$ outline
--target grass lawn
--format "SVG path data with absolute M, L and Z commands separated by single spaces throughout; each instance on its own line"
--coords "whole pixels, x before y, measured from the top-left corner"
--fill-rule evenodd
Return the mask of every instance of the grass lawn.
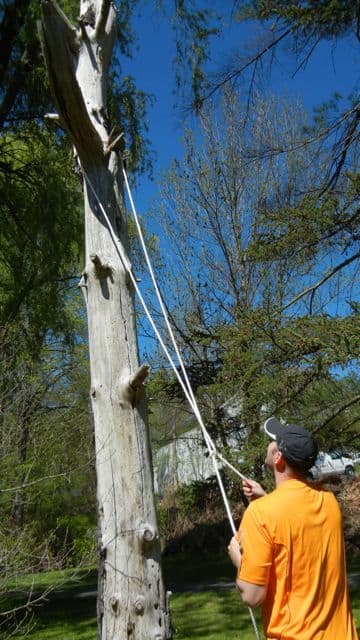
M 171 601 L 172 622 L 175 630 L 174 639 L 181 640 L 253 640 L 254 634 L 247 609 L 240 605 L 238 593 L 234 592 L 205 592 L 176 594 L 172 596 Z M 29 640 L 95 640 L 96 636 L 95 598 L 86 598 L 79 600 L 56 600 L 38 609 L 28 627 L 24 627 L 24 633 L 17 632 L 13 637 L 18 638 L 25 637 Z
M 235 589 L 214 591 L 209 584 L 216 582 L 226 582 L 233 579 L 233 571 L 226 557 L 209 555 L 193 557 L 187 556 L 175 556 L 164 560 L 164 571 L 166 583 L 173 592 L 170 601 L 172 620 L 175 631 L 174 640 L 254 640 L 254 633 L 247 608 L 243 606 Z M 37 607 L 27 626 L 15 633 L 12 638 L 25 638 L 25 632 L 27 640 L 96 640 L 96 597 L 85 592 L 96 588 L 96 574 L 94 570 L 88 571 L 82 570 L 77 575 L 69 571 L 28 576 L 21 583 L 17 582 L 15 588 L 40 590 L 56 582 L 57 586 L 57 593 L 41 606 Z M 15 587 L 13 583 L 2 587 L 1 607 L 2 611 L 19 602 L 20 596 L 10 592 L 9 587 Z M 360 588 L 350 590 L 353 610 L 358 626 L 360 626 Z M 201 581 L 201 590 L 182 592 L 183 588 L 197 588 Z M 358 571 L 358 565 L 351 570 Z
M 219 592 L 206 592 L 175 594 L 171 597 L 172 622 L 175 632 L 174 639 L 179 640 L 253 640 L 254 634 L 247 609 L 240 604 L 239 597 L 235 591 Z M 19 638 L 25 637 L 29 640 L 94 640 L 96 636 L 95 598 L 84 598 L 73 600 L 55 600 L 38 609 L 29 624 L 24 627 L 23 632 L 18 632 L 12 637 Z
M 247 608 L 241 602 L 237 592 L 233 590 L 224 592 L 211 592 L 190 593 L 173 595 L 170 601 L 173 625 L 175 630 L 174 640 L 254 640 L 255 635 Z M 257 614 L 258 626 L 261 630 L 261 623 Z

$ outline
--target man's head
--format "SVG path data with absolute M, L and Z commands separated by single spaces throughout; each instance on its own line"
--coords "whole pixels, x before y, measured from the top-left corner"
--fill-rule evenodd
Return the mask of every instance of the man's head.
M 304 475 L 314 464 L 317 456 L 318 450 L 317 444 L 312 434 L 302 427 L 293 424 L 283 425 L 275 418 L 271 417 L 264 422 L 264 429 L 267 434 L 272 440 L 268 447 L 267 454 L 265 462 L 270 468 L 275 469 L 284 462 L 295 471 Z

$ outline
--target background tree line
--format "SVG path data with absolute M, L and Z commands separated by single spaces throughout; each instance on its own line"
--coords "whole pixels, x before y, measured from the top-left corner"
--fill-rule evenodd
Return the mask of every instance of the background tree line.
M 359 95 L 356 91 L 346 99 L 336 94 L 318 106 L 310 119 L 300 105 L 273 98 L 263 77 L 277 65 L 273 54 L 286 45 L 296 72 L 305 67 L 317 45 L 326 39 L 336 43 L 347 37 L 359 43 L 359 11 L 352 2 L 260 2 L 230 2 L 233 24 L 256 20 L 264 28 L 251 48 L 239 47 L 221 71 L 199 77 L 195 92 L 195 106 L 200 110 L 201 135 L 185 134 L 185 163 L 175 163 L 164 182 L 162 216 L 174 261 L 166 266 L 163 285 L 170 312 L 188 360 L 189 368 L 209 425 L 226 448 L 228 437 L 236 432 L 250 454 L 249 465 L 252 469 L 262 439 L 259 427 L 264 417 L 273 413 L 312 426 L 324 446 L 358 447 L 359 398 L 357 337 L 359 332 L 358 300 L 359 232 L 359 176 L 358 171 Z M 180 410 L 184 407 L 170 374 L 160 372 L 155 387 L 161 405 L 164 400 L 160 388 Z M 221 407 L 231 398 L 238 403 L 238 417 L 230 422 Z M 168 431 L 168 439 L 176 430 L 180 432 L 189 421 L 184 415 Z
M 159 271 L 164 296 L 186 359 L 186 366 L 208 425 L 226 451 L 230 436 L 236 435 L 246 451 L 248 469 L 261 466 L 261 421 L 271 412 L 312 426 L 323 444 L 359 448 L 359 297 L 358 282 L 359 246 L 358 95 L 351 96 L 345 109 L 336 98 L 321 106 L 311 121 L 300 105 L 260 94 L 252 70 L 277 46 L 288 40 L 295 46 L 295 64 L 303 64 L 318 41 L 358 34 L 359 14 L 353 2 L 239 2 L 226 4 L 235 22 L 247 18 L 264 23 L 264 41 L 246 59 L 242 50 L 222 77 L 212 83 L 209 73 L 209 40 L 216 27 L 209 3 L 194 10 L 185 2 L 175 3 L 179 58 L 185 45 L 192 70 L 192 86 L 200 123 L 198 132 L 184 131 L 184 162 L 174 163 L 163 184 L 161 206 L 155 214 L 162 224 L 170 254 Z M 78 561 L 92 549 L 95 521 L 92 434 L 87 404 L 88 382 L 84 317 L 77 287 L 82 257 L 82 221 L 79 179 L 73 169 L 72 151 L 63 135 L 43 116 L 52 110 L 36 33 L 37 0 L 3 2 L 0 15 L 0 150 L 1 228 L 0 251 L 0 312 L 1 322 L 0 425 L 2 472 L 1 491 L 2 574 Z M 115 62 L 113 67 L 109 119 L 126 133 L 128 166 L 140 172 L 148 167 L 145 121 L 146 98 Z M 192 424 L 177 386 L 156 350 L 151 354 L 155 372 L 150 387 L 153 435 L 156 447 Z M 131 17 L 137 2 L 119 2 L 119 54 L 131 53 Z M 238 405 L 238 414 L 231 422 L 224 416 L 223 405 L 231 399 Z M 234 81 L 242 76 L 249 83 L 245 101 L 240 101 Z M 63 3 L 68 14 L 77 17 L 77 3 Z M 139 272 L 142 267 L 134 241 L 134 254 Z
M 87 415 L 86 378 L 83 350 L 84 333 L 80 302 L 77 295 L 77 277 L 81 256 L 82 231 L 79 182 L 72 170 L 72 153 L 65 139 L 44 122 L 43 116 L 51 107 L 36 32 L 36 19 L 40 5 L 35 2 L 4 3 L 1 10 L 0 44 L 1 50 L 1 160 L 0 169 L 1 211 L 0 268 L 1 276 L 0 299 L 1 334 L 0 339 L 1 367 L 0 383 L 1 413 L 0 421 L 2 472 L 0 495 L 1 505 L 1 573 L 7 576 L 31 569 L 46 568 L 66 557 L 76 537 L 80 557 L 81 536 L 89 549 L 93 541 L 86 542 L 87 531 L 94 520 L 90 513 L 93 506 L 90 442 L 91 438 Z M 70 533 L 69 522 L 74 521 L 75 528 Z
M 75 169 L 71 147 L 62 132 L 54 127 L 53 107 L 40 50 L 36 23 L 40 15 L 40 0 L 9 0 L 0 5 L 0 138 L 1 158 L 0 167 L 1 213 L 0 268 L 1 367 L 0 380 L 1 415 L 1 452 L 3 471 L 0 491 L 2 508 L 1 529 L 2 550 L 1 571 L 4 576 L 70 563 L 75 564 L 91 552 L 94 561 L 95 499 L 95 482 L 93 464 L 93 437 L 87 399 L 88 374 L 84 312 L 77 287 L 82 265 L 83 230 L 80 181 Z M 130 56 L 134 37 L 130 20 L 138 4 L 129 0 L 117 3 L 117 57 L 112 66 L 108 105 L 108 125 L 116 133 L 126 130 L 126 160 L 128 169 L 138 174 L 150 167 L 145 116 L 148 97 L 135 86 L 132 78 L 122 73 L 120 56 Z M 68 16 L 76 22 L 79 12 L 78 2 L 60 3 Z M 180 12 L 184 22 L 191 20 L 191 11 Z
M 186 137 L 185 163 L 175 163 L 164 181 L 162 215 L 173 259 L 167 261 L 163 282 L 164 296 L 169 302 L 169 310 L 188 361 L 190 375 L 213 433 L 226 446 L 229 435 L 237 434 L 243 445 L 258 450 L 260 428 L 265 416 L 274 414 L 309 424 L 327 446 L 340 445 L 355 448 L 358 435 L 357 418 L 359 391 L 356 373 L 359 320 L 357 305 L 358 252 L 355 247 L 359 219 L 356 162 L 338 184 L 337 193 L 327 191 L 319 196 L 318 185 L 327 169 L 329 158 L 328 148 L 302 146 L 285 154 L 273 153 L 264 159 L 264 149 L 277 148 L 281 143 L 287 147 L 302 139 L 306 118 L 299 106 L 268 98 L 257 98 L 246 116 L 234 93 L 225 94 L 219 116 L 202 114 L 202 145 L 198 145 L 189 131 Z M 160 371 L 159 381 L 165 376 L 164 393 L 178 402 L 181 394 L 172 378 Z M 238 416 L 230 423 L 220 408 L 232 398 L 238 405 Z

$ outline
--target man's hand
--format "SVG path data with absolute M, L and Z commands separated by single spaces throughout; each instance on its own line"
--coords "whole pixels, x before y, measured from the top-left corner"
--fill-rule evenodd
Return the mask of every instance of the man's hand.
M 267 494 L 266 493 L 259 483 L 253 480 L 249 479 L 244 479 L 242 483 L 244 495 L 250 501 L 254 500 Z
M 241 554 L 239 542 L 236 536 L 234 535 L 230 541 L 229 545 L 228 546 L 228 553 L 231 561 L 236 568 L 238 570 L 241 564 Z

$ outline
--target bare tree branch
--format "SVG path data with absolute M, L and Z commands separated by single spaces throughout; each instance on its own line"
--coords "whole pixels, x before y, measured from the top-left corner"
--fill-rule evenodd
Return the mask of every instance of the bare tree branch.
M 29 592 L 27 602 L 18 606 L 3 612 L 0 612 L 0 617 L 6 617 L 19 611 L 30 608 L 39 603 L 45 601 L 47 596 L 50 592 L 54 590 L 54 586 L 49 586 L 45 591 L 40 594 L 34 593 L 32 590 Z M 31 596 L 34 594 L 34 597 Z
M 334 275 L 339 271 L 360 257 L 360 251 L 337 265 L 334 268 L 327 272 L 327 274 L 317 282 L 309 287 L 308 287 L 301 292 L 280 309 L 281 312 L 285 310 L 297 302 L 308 294 L 313 292 L 321 286 Z
M 268 52 L 273 49 L 276 45 L 284 39 L 291 33 L 293 32 L 294 28 L 289 28 L 278 37 L 276 38 L 268 44 L 259 52 L 249 60 L 240 68 L 230 72 L 226 74 L 226 76 L 221 81 L 214 85 L 208 93 L 200 98 L 199 98 L 198 102 L 197 107 L 201 107 L 205 101 L 211 97 L 221 88 L 229 82 L 238 78 L 245 70 L 264 56 Z
M 326 187 L 325 187 L 323 192 L 327 190 L 333 186 L 337 181 L 347 157 L 348 151 L 350 146 L 358 136 L 355 136 L 356 129 L 358 124 L 360 120 L 360 105 L 358 104 L 355 109 L 354 117 L 350 121 L 347 132 L 345 136 L 345 139 L 341 141 L 341 147 L 340 158 L 339 154 L 335 156 L 330 169 L 330 175 L 333 168 L 335 167 L 334 171 L 327 183 Z
M 326 426 L 334 419 L 338 416 L 344 411 L 351 406 L 355 404 L 360 401 L 360 394 L 358 394 L 337 409 L 333 414 L 324 421 L 315 429 L 314 428 L 314 433 L 315 433 L 321 430 Z

